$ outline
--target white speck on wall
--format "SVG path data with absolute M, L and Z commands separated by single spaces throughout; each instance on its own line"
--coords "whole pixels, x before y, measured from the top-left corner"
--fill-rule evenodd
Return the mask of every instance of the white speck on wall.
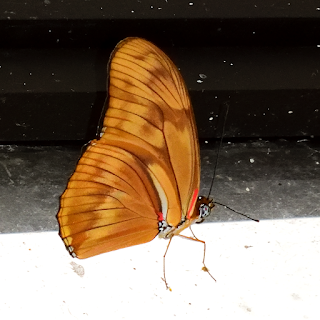
M 208 77 L 204 74 L 200 73 L 199 76 L 201 79 L 205 79 Z
M 318 48 L 320 48 L 320 45 L 317 45 Z
M 151 4 L 150 8 L 153 9 L 153 6 Z
M 211 121 L 215 118 L 211 117 L 210 116 L 209 121 Z
M 292 4 L 289 2 L 288 5 L 289 6 Z
M 223 63 L 226 63 L 226 60 L 224 60 Z
M 24 81 L 23 85 L 25 86 L 26 84 Z
M 250 192 L 249 191 L 251 190 L 247 187 L 246 186 L 246 191 Z
M 316 10 L 319 11 L 320 11 L 320 7 L 317 7 Z
M 195 4 L 193 2 L 189 2 L 189 6 L 193 6 Z
M 162 10 L 162 8 L 160 7 L 158 7 L 158 10 Z
M 208 142 L 209 141 L 205 140 L 205 143 L 208 144 Z
M 293 111 L 288 111 L 288 114 L 293 114 Z
M 56 74 L 52 73 L 52 77 L 53 76 Z
M 252 158 L 250 158 L 250 163 L 254 163 L 256 161 Z
M 318 166 L 320 164 L 317 160 L 316 163 Z
M 32 74 L 30 71 L 29 75 L 31 76 Z
M 134 10 L 131 10 L 131 13 L 134 13 Z
M 233 66 L 233 63 L 230 63 L 230 66 Z
M 51 29 L 49 29 L 48 32 L 51 33 Z
M 203 83 L 203 81 L 199 79 L 198 81 L 197 79 L 197 83 Z
M 313 111 L 318 112 L 319 112 L 319 109 L 316 109 Z

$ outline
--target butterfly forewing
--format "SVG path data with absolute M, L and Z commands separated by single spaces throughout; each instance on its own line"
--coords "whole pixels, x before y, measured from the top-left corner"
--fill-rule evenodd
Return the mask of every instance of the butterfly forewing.
M 148 41 L 137 38 L 128 38 L 119 43 L 112 54 L 109 64 L 109 75 L 107 107 L 100 139 L 91 141 L 78 163 L 76 169 L 69 182 L 66 190 L 62 196 L 58 218 L 60 226 L 60 234 L 70 252 L 82 258 L 150 241 L 159 233 L 158 220 L 165 219 L 168 224 L 176 227 L 186 216 L 193 194 L 199 187 L 199 148 L 193 112 L 184 82 L 178 70 L 169 58 L 159 49 Z

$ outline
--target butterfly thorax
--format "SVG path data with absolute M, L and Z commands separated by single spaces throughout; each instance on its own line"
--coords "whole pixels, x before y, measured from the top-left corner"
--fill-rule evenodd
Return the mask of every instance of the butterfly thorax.
M 161 238 L 166 238 L 168 239 L 175 235 L 179 234 L 185 229 L 189 227 L 194 223 L 201 223 L 210 215 L 212 208 L 213 210 L 214 205 L 213 201 L 206 197 L 199 196 L 196 203 L 194 208 L 190 216 L 188 217 L 185 216 L 176 227 L 170 225 L 164 220 L 159 219 L 159 223 L 158 224 L 159 228 L 159 232 L 158 236 Z M 158 216 L 162 218 L 162 215 Z

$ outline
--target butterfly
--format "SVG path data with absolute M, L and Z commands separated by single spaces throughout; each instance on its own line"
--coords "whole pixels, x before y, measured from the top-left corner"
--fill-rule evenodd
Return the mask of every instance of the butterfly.
M 117 45 L 111 55 L 109 62 L 108 95 L 105 103 L 106 111 L 103 120 L 103 126 L 98 138 L 89 142 L 76 167 L 60 200 L 60 209 L 57 215 L 60 228 L 60 235 L 70 254 L 81 259 L 107 252 L 148 242 L 157 237 L 171 239 L 192 224 L 202 222 L 210 213 L 214 206 L 213 201 L 206 197 L 198 197 L 200 178 L 200 160 L 197 130 L 193 111 L 186 86 L 178 69 L 165 53 L 148 41 L 140 38 L 126 38 Z

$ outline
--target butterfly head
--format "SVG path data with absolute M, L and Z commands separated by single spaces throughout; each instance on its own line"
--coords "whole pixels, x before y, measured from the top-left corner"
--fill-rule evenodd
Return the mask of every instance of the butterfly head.
M 199 196 L 196 204 L 195 207 L 193 215 L 196 219 L 195 222 L 197 223 L 201 223 L 210 215 L 211 211 L 214 207 L 215 206 L 212 200 L 206 197 L 200 196 Z

